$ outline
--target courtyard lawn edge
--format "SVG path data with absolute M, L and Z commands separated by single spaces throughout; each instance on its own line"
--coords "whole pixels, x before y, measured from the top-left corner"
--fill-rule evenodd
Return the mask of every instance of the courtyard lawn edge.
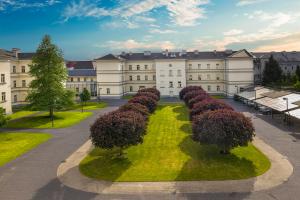
M 47 141 L 53 137 L 51 134 L 46 133 L 42 133 L 20 132 L 2 132 L 4 133 L 0 133 L 0 167 L 23 155 L 28 152 L 37 147 L 43 143 Z

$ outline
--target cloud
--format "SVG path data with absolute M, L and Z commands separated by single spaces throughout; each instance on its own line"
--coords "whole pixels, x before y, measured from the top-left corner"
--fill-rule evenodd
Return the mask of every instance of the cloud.
M 50 6 L 52 6 L 61 2 L 58 0 L 47 0 L 43 2 L 31 2 L 24 0 L 0 0 L 0 11 L 4 11 L 10 9 L 15 10 L 27 8 L 40 8 Z
M 245 31 L 238 29 L 232 29 L 223 33 L 225 36 L 230 36 L 239 35 L 243 33 Z
M 102 48 L 104 47 L 112 49 L 132 50 L 145 49 L 174 49 L 175 47 L 175 46 L 172 42 L 168 41 L 164 41 L 146 42 L 139 42 L 132 39 L 129 39 L 125 41 L 108 41 L 106 44 L 102 45 L 95 45 Z
M 177 31 L 172 30 L 168 29 L 164 30 L 158 29 L 152 29 L 148 32 L 155 34 L 170 34 L 177 33 Z
M 268 22 L 269 24 L 269 28 L 276 28 L 286 24 L 292 23 L 296 21 L 296 19 L 300 17 L 300 14 L 298 13 L 287 13 L 279 12 L 269 13 L 258 10 L 260 11 L 256 11 L 251 14 L 245 13 L 245 17 L 246 15 L 249 19 L 258 20 L 264 22 Z
M 68 5 L 67 5 L 62 14 L 66 22 L 69 18 L 80 17 L 94 17 L 96 18 L 108 16 L 130 20 L 140 21 L 147 22 L 154 22 L 156 19 L 145 16 L 144 15 L 149 13 L 154 10 L 158 8 L 164 8 L 168 11 L 170 19 L 174 23 L 180 26 L 192 26 L 197 24 L 199 19 L 205 18 L 205 10 L 202 6 L 207 4 L 211 1 L 207 0 L 143 0 L 138 2 L 136 1 L 120 1 L 119 7 L 107 9 L 109 8 L 100 7 L 97 3 L 89 0 L 80 0 L 78 1 L 74 1 Z
M 255 48 L 255 51 L 299 51 L 300 49 L 300 33 L 296 33 L 288 36 L 273 40 L 270 41 L 269 44 L 265 45 L 257 46 L 259 47 Z
M 255 4 L 267 1 L 269 0 L 238 0 L 238 3 L 235 5 L 240 6 L 245 6 L 253 4 Z

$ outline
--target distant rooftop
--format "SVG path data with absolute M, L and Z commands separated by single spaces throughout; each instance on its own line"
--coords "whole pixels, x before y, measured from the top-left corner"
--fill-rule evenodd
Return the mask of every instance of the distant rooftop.
M 94 69 L 93 62 L 91 61 L 67 61 L 66 64 L 67 68 L 76 70 L 77 69 Z

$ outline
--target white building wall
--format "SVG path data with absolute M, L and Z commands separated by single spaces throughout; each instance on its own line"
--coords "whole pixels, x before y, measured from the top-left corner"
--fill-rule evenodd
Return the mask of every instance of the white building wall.
M 6 110 L 6 114 L 11 114 L 12 112 L 11 92 L 11 87 L 10 82 L 11 84 L 10 71 L 10 65 L 11 65 L 10 61 L 1 61 L 0 59 L 0 75 L 4 75 L 5 79 L 3 83 L 0 79 L 0 107 L 1 107 Z M 3 101 L 2 98 L 2 93 L 5 97 L 5 99 Z

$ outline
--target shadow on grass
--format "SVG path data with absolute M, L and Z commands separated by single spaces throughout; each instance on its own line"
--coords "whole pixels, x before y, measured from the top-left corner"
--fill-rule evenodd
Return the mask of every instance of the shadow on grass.
M 175 112 L 177 114 L 176 119 L 177 119 L 181 121 L 187 121 L 189 120 L 188 115 L 188 108 L 187 108 L 183 105 L 179 105 L 173 108 L 173 112 Z
M 95 148 L 89 155 L 88 157 L 87 157 L 81 162 L 79 167 L 81 172 L 85 175 L 89 177 L 94 178 L 101 180 L 111 181 L 115 181 L 132 165 L 131 161 L 127 158 L 125 153 L 122 157 L 117 156 L 118 151 L 116 150 L 106 150 L 98 148 Z

